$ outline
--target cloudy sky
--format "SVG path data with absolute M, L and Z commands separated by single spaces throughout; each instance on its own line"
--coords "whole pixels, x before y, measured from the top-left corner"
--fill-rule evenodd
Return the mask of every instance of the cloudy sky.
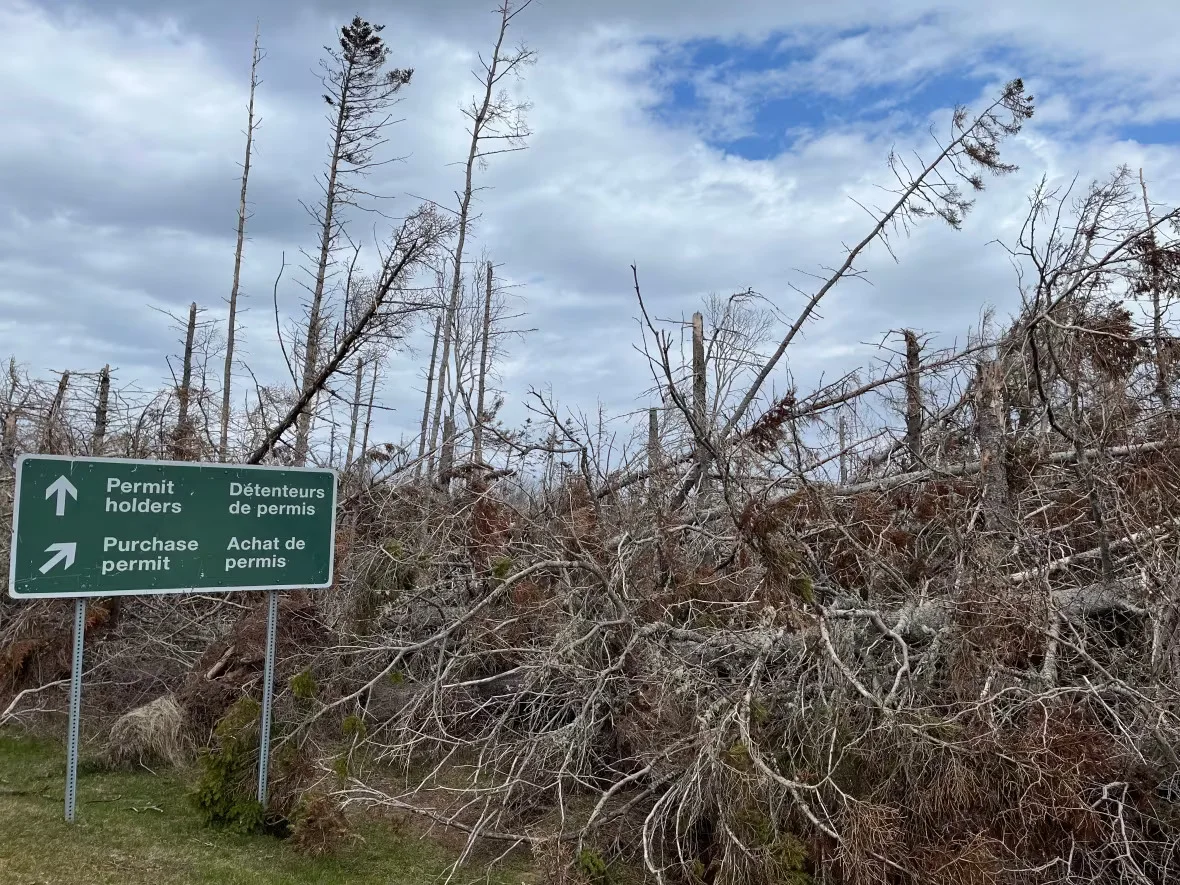
M 530 332 L 500 369 L 511 416 L 527 387 L 549 385 L 564 406 L 593 409 L 599 399 L 615 414 L 642 406 L 650 378 L 633 346 L 639 339 L 629 265 L 638 263 L 645 294 L 661 317 L 688 316 L 706 295 L 754 288 L 789 315 L 811 273 L 841 261 L 841 244 L 862 237 L 867 219 L 851 199 L 889 181 L 888 150 L 929 147 L 928 125 L 944 127 L 955 101 L 977 106 L 1013 76 L 1022 76 L 1037 101 L 1037 114 L 1007 151 L 1021 172 L 990 185 L 959 233 L 928 222 L 896 248 L 898 263 L 877 247 L 862 264 L 870 276 L 836 291 L 790 361 L 796 376 L 830 375 L 872 358 L 883 334 L 906 325 L 960 340 L 989 303 L 1003 315 L 1017 303 L 1014 270 L 994 240 L 1015 234 L 1036 178 L 1102 177 L 1120 163 L 1143 168 L 1157 202 L 1180 199 L 1180 56 L 1175 51 L 1180 5 L 1170 2 L 956 2 L 839 0 L 790 4 L 775 0 L 539 0 L 517 20 L 516 34 L 540 54 L 520 90 L 532 102 L 530 150 L 496 159 L 482 176 L 475 250 L 487 249 L 511 284 Z M 388 167 L 374 184 L 405 212 L 421 197 L 452 203 L 467 139 L 458 106 L 472 94 L 474 55 L 494 38 L 493 0 L 84 0 L 0 0 L 0 353 L 14 353 L 35 375 L 62 368 L 91 372 L 109 361 L 121 383 L 160 384 L 178 335 L 160 309 L 180 314 L 193 299 L 219 319 L 230 284 L 251 43 L 257 18 L 265 47 L 244 281 L 246 315 L 240 370 L 277 380 L 283 371 L 273 329 L 270 288 L 284 251 L 289 261 L 315 240 L 299 201 L 312 199 L 327 137 L 314 69 L 322 47 L 354 12 L 384 24 L 396 64 L 415 69 L 389 149 L 406 160 Z M 395 355 L 382 388 L 383 432 L 394 436 L 416 424 L 424 354 Z M 291 279 L 278 290 L 284 311 L 297 311 L 301 292 Z M 361 217 L 357 234 L 372 242 L 372 219 Z

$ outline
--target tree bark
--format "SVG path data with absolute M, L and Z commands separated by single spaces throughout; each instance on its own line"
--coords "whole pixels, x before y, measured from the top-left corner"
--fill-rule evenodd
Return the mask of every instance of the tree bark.
M 692 403 L 694 421 L 699 435 L 696 446 L 696 458 L 700 479 L 698 494 L 706 494 L 708 490 L 708 473 L 709 453 L 703 438 L 708 436 L 706 373 L 706 363 L 702 313 L 694 312 L 692 319 Z
M 191 444 L 193 435 L 191 431 L 189 412 L 191 391 L 193 351 L 197 316 L 197 305 L 195 301 L 190 305 L 183 358 L 182 377 L 177 392 L 179 413 L 172 446 L 172 456 L 174 460 L 188 460 L 192 457 Z
M 364 370 L 364 360 L 359 357 L 356 363 L 354 396 L 351 409 L 350 430 L 344 468 L 347 472 L 352 463 L 358 428 Z
M 371 421 L 375 398 L 375 390 L 377 383 L 379 366 L 377 360 L 373 360 L 373 374 L 368 399 L 360 449 L 358 459 L 363 466 L 366 462 L 370 435 Z
M 501 22 L 498 34 L 487 68 L 484 82 L 485 90 L 481 104 L 471 116 L 470 142 L 465 167 L 464 189 L 461 196 L 458 217 L 458 233 L 453 259 L 453 274 L 443 333 L 443 346 L 429 446 L 431 450 L 435 448 L 442 418 L 445 384 L 454 336 L 457 332 L 457 312 L 462 284 L 462 262 L 470 219 L 470 211 L 473 193 L 474 168 L 479 158 L 479 144 L 493 104 L 495 87 L 499 79 L 498 72 L 502 60 L 501 52 L 512 15 L 508 6 L 504 5 L 501 10 Z
M 903 334 L 906 345 L 906 409 L 905 413 L 906 423 L 905 445 L 908 451 L 908 469 L 915 469 L 920 463 L 921 456 L 922 408 L 922 395 L 920 381 L 921 349 L 917 336 L 912 330 L 904 329 Z
M 2 454 L 4 466 L 8 469 L 12 467 L 15 457 L 17 433 L 17 412 L 15 407 L 9 409 L 5 417 L 2 446 Z
M 349 64 L 341 81 L 340 93 L 336 96 L 338 110 L 333 137 L 333 146 L 329 159 L 324 208 L 320 234 L 320 252 L 316 268 L 316 275 L 309 311 L 304 350 L 304 361 L 301 382 L 301 398 L 306 404 L 305 410 L 299 414 L 294 449 L 295 465 L 305 465 L 308 453 L 314 400 L 318 394 L 318 389 L 308 396 L 316 376 L 319 357 L 323 303 L 327 267 L 335 240 L 334 217 L 337 200 L 337 187 L 342 144 L 349 107 L 348 94 L 352 65 Z
M 1171 411 L 1172 401 L 1167 358 L 1163 341 L 1163 310 L 1161 304 L 1161 287 L 1159 257 L 1156 251 L 1156 238 L 1153 226 L 1152 213 L 1142 169 L 1140 168 L 1139 175 L 1144 207 L 1149 228 L 1151 287 L 1153 314 L 1153 344 L 1156 373 L 1156 393 L 1164 410 Z
M 108 424 L 108 411 L 110 380 L 110 369 L 108 364 L 102 370 L 100 374 L 95 415 L 95 421 L 91 447 L 91 451 L 94 456 L 101 456 Z
M 846 485 L 848 481 L 847 442 L 847 433 L 846 418 L 843 410 L 841 408 L 838 419 L 839 474 L 839 480 L 841 485 Z
M 220 461 L 225 462 L 228 457 L 228 438 L 231 403 L 232 372 L 236 332 L 236 321 L 238 301 L 240 290 L 240 275 L 247 216 L 247 189 L 252 153 L 253 134 L 256 127 L 254 115 L 255 92 L 258 84 L 257 70 L 261 57 L 259 46 L 259 30 L 256 24 L 251 67 L 245 152 L 240 190 L 237 233 L 232 286 L 229 301 L 226 338 L 226 353 L 224 365 L 218 455 Z
M 482 321 L 481 350 L 477 388 L 476 421 L 473 431 L 473 448 L 472 459 L 475 464 L 483 464 L 483 426 L 485 402 L 486 381 L 491 321 L 493 284 L 493 263 L 488 260 L 486 268 L 486 284 L 484 309 Z
M 43 432 L 42 451 L 51 454 L 61 454 L 55 451 L 56 439 L 54 429 L 63 405 L 71 374 L 68 370 L 62 373 L 56 393 L 49 410 Z
M 428 438 L 427 433 L 430 420 L 432 396 L 438 349 L 442 330 L 443 312 L 441 308 L 436 319 L 431 356 L 426 379 L 426 387 L 423 411 L 421 423 L 418 456 L 419 462 L 414 473 L 419 474 L 422 466 L 422 460 L 426 452 Z
M 981 361 L 977 368 L 976 432 L 980 455 L 980 469 L 982 490 L 983 512 L 989 532 L 1011 533 L 1015 526 L 1011 507 L 1006 465 L 1006 440 L 1003 418 L 1002 369 L 1000 361 Z
M 449 414 L 444 418 L 443 441 L 439 466 L 439 481 L 444 489 L 449 489 L 454 462 L 454 448 L 455 426 L 453 416 Z

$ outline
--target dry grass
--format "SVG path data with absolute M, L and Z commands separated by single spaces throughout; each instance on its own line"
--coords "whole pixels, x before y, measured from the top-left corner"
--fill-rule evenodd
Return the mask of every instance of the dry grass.
M 189 758 L 190 747 L 183 730 L 183 714 L 174 697 L 165 695 L 124 714 L 112 726 L 106 750 L 106 759 L 113 767 L 122 768 L 168 766 L 177 768 Z

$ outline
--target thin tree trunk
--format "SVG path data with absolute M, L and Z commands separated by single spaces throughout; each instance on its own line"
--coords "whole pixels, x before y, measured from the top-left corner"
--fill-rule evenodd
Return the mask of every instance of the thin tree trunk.
M 421 423 L 420 436 L 418 455 L 419 462 L 416 468 L 416 474 L 421 473 L 422 459 L 426 451 L 427 443 L 427 432 L 430 419 L 432 395 L 437 357 L 443 319 L 443 312 L 441 308 L 436 320 L 430 361 L 426 381 L 425 397 Z
M 373 375 L 368 400 L 364 424 L 360 451 L 357 458 L 364 465 L 370 436 L 371 421 L 375 398 L 375 390 L 378 378 L 378 362 L 374 359 L 373 366 Z
M 980 362 L 977 370 L 976 432 L 980 453 L 983 513 L 989 532 L 1011 533 L 1014 528 L 1006 466 L 1006 440 L 1003 424 L 1002 368 L 998 361 Z
M 472 459 L 475 464 L 481 464 L 483 460 L 483 426 L 485 402 L 486 381 L 491 321 L 493 286 L 493 266 L 490 260 L 486 267 L 486 285 L 484 310 L 482 324 L 482 335 L 477 392 L 476 421 L 473 431 L 473 452 Z
M 648 413 L 648 434 L 647 447 L 648 471 L 647 486 L 650 500 L 654 500 L 658 482 L 657 475 L 661 461 L 661 452 L 659 434 L 659 420 L 657 407 L 650 407 Z
M 1148 234 L 1151 251 L 1150 263 L 1152 282 L 1151 287 L 1153 311 L 1153 337 L 1154 359 L 1156 371 L 1156 391 L 1163 408 L 1170 411 L 1172 407 L 1171 392 L 1168 375 L 1167 355 L 1164 349 L 1162 329 L 1161 284 L 1159 276 L 1159 256 L 1156 250 L 1156 240 L 1154 230 Z M 1149 228 L 1153 223 L 1152 214 L 1142 168 L 1140 168 L 1139 175 L 1145 211 Z
M 190 443 L 191 439 L 189 411 L 192 374 L 192 362 L 197 314 L 197 305 L 194 300 L 190 306 L 183 360 L 182 377 L 177 393 L 179 412 L 177 425 L 174 434 L 172 456 L 174 460 L 188 460 L 190 456 Z
M 500 30 L 486 72 L 485 91 L 481 105 L 472 117 L 471 136 L 465 167 L 465 182 L 458 214 L 458 232 L 453 261 L 454 267 L 446 319 L 444 323 L 443 348 L 439 371 L 439 378 L 429 444 L 431 450 L 435 448 L 442 416 L 445 382 L 452 345 L 452 338 L 457 332 L 456 316 L 462 284 L 462 264 L 473 193 L 473 175 L 479 152 L 480 139 L 492 106 L 503 44 L 511 17 L 507 5 L 503 8 Z
M 708 436 L 707 419 L 707 410 L 706 367 L 703 326 L 703 315 L 699 312 L 694 312 L 692 319 L 692 374 L 693 380 L 692 389 L 693 397 L 692 404 L 694 420 L 700 437 L 697 441 L 697 462 L 700 478 L 699 493 L 704 494 L 708 490 L 708 449 L 702 438 Z
M 846 485 L 848 481 L 847 438 L 847 432 L 846 417 L 842 408 L 838 420 L 839 473 L 839 480 L 841 485 Z
M 99 382 L 94 427 L 91 448 L 92 455 L 101 456 L 108 424 L 108 411 L 110 380 L 110 369 L 108 364 L 101 370 Z
M 449 489 L 454 461 L 454 444 L 455 428 L 453 416 L 449 414 L 444 418 L 443 441 L 442 450 L 440 455 L 439 474 L 439 481 L 445 489 Z
M 54 428 L 63 405 L 70 378 L 70 372 L 67 370 L 62 373 L 54 399 L 51 404 L 46 420 L 43 434 L 42 451 L 51 454 L 61 454 L 55 451 L 55 439 Z
M 905 413 L 906 425 L 905 445 L 908 451 L 908 469 L 914 469 L 920 464 L 922 422 L 923 413 L 922 406 L 922 394 L 920 382 L 920 364 L 921 350 L 917 335 L 912 331 L 906 328 L 903 332 L 906 346 L 906 409 Z
M 245 153 L 240 190 L 237 235 L 232 286 L 230 295 L 227 325 L 226 351 L 224 369 L 218 453 L 220 461 L 225 462 L 228 456 L 228 438 L 231 403 L 232 372 L 236 331 L 236 319 L 240 285 L 240 275 L 247 216 L 247 188 L 251 162 L 253 135 L 256 126 L 254 116 L 254 103 L 257 84 L 257 70 L 261 57 L 259 46 L 259 29 L 256 25 L 251 68 Z
M 466 223 L 465 214 L 461 214 L 455 263 L 454 280 L 450 297 L 444 316 L 443 327 L 442 351 L 438 365 L 438 376 L 436 386 L 434 409 L 429 442 L 429 450 L 430 472 L 433 474 L 434 452 L 438 444 L 438 436 L 443 417 L 443 407 L 453 338 L 456 331 L 456 318 L 461 280 L 459 272 L 459 262 L 465 237 Z M 470 187 L 470 171 L 467 179 Z
M 1086 490 L 1088 502 L 1098 538 L 1098 546 L 1102 579 L 1104 586 L 1113 584 L 1115 571 L 1106 524 L 1105 512 L 1090 452 L 1084 448 L 1081 435 L 1083 416 L 1077 383 L 1070 383 L 1070 402 L 1072 426 L 1071 430 L 1075 452 L 1075 469 Z M 1096 454 L 1100 457 L 1100 450 Z
M 333 227 L 337 196 L 337 187 L 342 141 L 348 116 L 349 105 L 347 99 L 351 70 L 351 64 L 343 78 L 340 93 L 337 99 L 338 112 L 325 192 L 325 206 L 320 235 L 320 251 L 316 271 L 316 277 L 309 312 L 304 351 L 304 363 L 300 391 L 306 403 L 297 420 L 294 460 L 297 465 L 305 465 L 309 448 L 312 414 L 318 389 L 313 389 L 318 372 L 319 351 L 326 272 L 335 237 Z
M 358 428 L 364 369 L 364 360 L 359 357 L 356 364 L 354 397 L 351 410 L 350 430 L 344 468 L 347 472 L 353 460 L 354 449 Z
M 5 417 L 3 433 L 2 451 L 3 463 L 6 468 L 11 468 L 15 459 L 17 432 L 17 411 L 15 407 L 9 409 Z

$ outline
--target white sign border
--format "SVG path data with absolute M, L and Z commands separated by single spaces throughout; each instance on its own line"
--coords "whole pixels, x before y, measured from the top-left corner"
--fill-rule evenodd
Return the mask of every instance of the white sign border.
M 335 582 L 336 527 L 339 475 L 335 468 L 305 467 L 288 467 L 280 465 L 259 465 L 213 462 L 197 462 L 144 459 L 23 453 L 16 460 L 14 467 L 12 526 L 9 554 L 10 560 L 8 593 L 10 598 L 25 600 L 37 599 L 148 596 L 190 593 L 201 594 L 307 589 L 329 589 Z M 53 461 L 132 464 L 141 466 L 263 470 L 330 474 L 332 478 L 332 510 L 328 581 L 322 584 L 254 585 L 204 587 L 161 588 L 145 590 L 103 591 L 86 591 L 59 593 L 16 593 L 17 537 L 24 461 L 33 459 Z

